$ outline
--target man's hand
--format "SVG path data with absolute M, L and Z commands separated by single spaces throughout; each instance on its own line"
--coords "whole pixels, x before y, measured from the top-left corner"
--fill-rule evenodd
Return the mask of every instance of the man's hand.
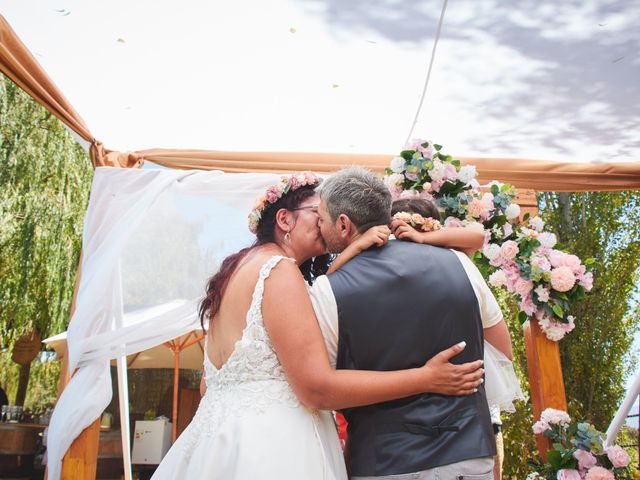
M 428 371 L 428 383 L 424 389 L 430 393 L 454 396 L 468 395 L 477 392 L 477 388 L 484 380 L 482 377 L 484 373 L 484 369 L 482 368 L 483 361 L 479 360 L 459 365 L 452 364 L 449 360 L 463 350 L 466 345 L 464 341 L 439 353 L 433 357 L 422 367 Z

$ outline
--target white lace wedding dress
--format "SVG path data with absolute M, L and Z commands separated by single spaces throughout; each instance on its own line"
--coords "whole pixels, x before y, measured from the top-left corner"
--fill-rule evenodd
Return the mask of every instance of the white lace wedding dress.
M 336 429 L 331 412 L 311 410 L 303 406 L 290 388 L 264 326 L 261 309 L 265 280 L 274 266 L 285 257 L 274 256 L 262 266 L 258 278 L 242 336 L 228 360 L 219 370 L 211 363 L 205 350 L 204 362 L 207 390 L 192 421 L 168 452 L 152 478 L 156 480 L 165 479 L 276 480 L 299 479 L 312 480 L 346 479 L 347 477 Z

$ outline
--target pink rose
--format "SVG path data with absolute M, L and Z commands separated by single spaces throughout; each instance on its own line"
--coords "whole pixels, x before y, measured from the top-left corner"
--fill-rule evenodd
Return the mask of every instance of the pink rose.
M 312 185 L 316 183 L 317 182 L 317 178 L 315 174 L 313 172 L 309 171 L 304 171 L 306 172 L 301 172 L 304 174 L 307 186 L 308 185 Z
M 418 196 L 418 194 L 416 191 L 412 190 L 405 190 L 400 193 L 399 198 L 401 199 L 414 198 Z
M 584 480 L 615 480 L 614 474 L 610 471 L 602 467 L 598 466 L 593 466 L 587 473 Z
M 584 287 L 587 291 L 590 291 L 593 287 L 593 276 L 592 272 L 587 272 L 577 278 L 580 285 Z
M 616 446 L 606 448 L 605 450 L 609 459 L 612 463 L 615 468 L 626 467 L 630 462 L 630 457 L 626 451 L 621 447 L 616 445 Z
M 266 200 L 271 204 L 276 203 L 279 198 L 279 194 L 276 189 L 272 188 L 274 187 L 269 187 L 269 188 L 266 192 Z
M 548 259 L 544 256 L 540 255 L 536 255 L 534 254 L 531 258 L 531 265 L 544 272 L 547 272 L 551 270 L 551 264 Z
M 533 425 L 532 429 L 535 435 L 536 434 L 543 434 L 545 430 L 546 432 L 550 427 L 548 423 L 542 420 L 540 420 Z
M 454 181 L 457 179 L 458 175 L 456 168 L 453 164 L 449 163 L 446 163 L 444 169 L 444 173 L 443 180 L 449 180 Z
M 417 173 L 409 172 L 407 170 L 404 174 L 407 179 L 411 181 L 416 181 L 417 177 Z
M 503 227 L 504 236 L 506 237 L 510 236 L 513 232 L 513 228 L 511 224 L 512 223 L 505 223 Z
M 435 200 L 433 196 L 425 190 L 423 190 L 423 191 L 419 193 L 419 198 L 432 202 Z M 429 183 L 429 187 L 430 189 L 430 185 Z
M 532 290 L 534 286 L 532 281 L 524 279 L 525 278 L 521 278 L 516 282 L 515 287 L 515 291 L 524 298 Z
M 532 295 L 527 295 L 519 302 L 519 306 L 520 310 L 524 312 L 528 315 L 531 316 L 535 314 L 537 309 L 536 305 L 534 304 L 532 299 Z
M 439 192 L 440 189 L 444 182 L 444 180 L 433 180 L 431 183 L 431 185 L 432 191 Z
M 463 226 L 462 222 L 458 218 L 450 216 L 445 219 L 444 226 L 447 228 L 456 228 L 461 227 Z
M 550 279 L 552 287 L 556 290 L 560 292 L 566 292 L 572 289 L 575 284 L 575 277 L 571 269 L 567 266 L 561 266 L 552 270 Z
M 566 255 L 563 260 L 563 265 L 569 267 L 574 272 L 578 272 L 581 266 L 581 260 L 575 255 Z
M 563 258 L 566 254 L 563 252 L 556 250 L 552 250 L 549 254 L 549 259 L 553 267 L 556 267 L 563 266 Z
M 291 188 L 294 190 L 300 187 L 300 182 L 296 175 L 292 175 L 290 179 Z
M 516 242 L 512 240 L 508 240 L 502 245 L 501 249 L 501 253 L 502 257 L 509 260 L 515 258 L 515 257 L 519 251 L 519 248 Z
M 578 461 L 578 465 L 581 470 L 587 470 L 591 468 L 597 464 L 597 460 L 595 456 L 589 452 L 579 449 L 574 452 L 573 456 Z
M 569 469 L 562 469 L 557 472 L 557 480 L 581 480 L 581 476 L 577 470 Z

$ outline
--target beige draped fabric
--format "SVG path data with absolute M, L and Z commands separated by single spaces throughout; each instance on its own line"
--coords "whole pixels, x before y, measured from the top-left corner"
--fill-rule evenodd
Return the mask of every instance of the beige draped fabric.
M 240 152 L 156 149 L 131 152 L 119 152 L 108 150 L 94 137 L 81 117 L 73 108 L 12 29 L 6 20 L 0 14 L 0 70 L 81 137 L 90 143 L 90 156 L 94 166 L 139 167 L 146 161 L 177 169 L 217 169 L 229 172 L 283 172 L 299 170 L 312 170 L 324 173 L 334 171 L 344 166 L 356 164 L 381 172 L 394 154 L 385 155 L 316 153 Z M 533 189 L 539 191 L 596 191 L 636 189 L 640 188 L 640 162 L 626 163 L 578 163 L 502 158 L 460 158 L 463 164 L 476 165 L 481 183 L 496 180 L 510 183 L 519 188 Z

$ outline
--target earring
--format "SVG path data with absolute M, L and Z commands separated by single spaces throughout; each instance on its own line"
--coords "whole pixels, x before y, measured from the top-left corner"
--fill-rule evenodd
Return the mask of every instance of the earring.
M 291 240 L 291 237 L 289 232 L 287 231 L 284 236 L 284 239 L 288 242 L 292 241 Z

